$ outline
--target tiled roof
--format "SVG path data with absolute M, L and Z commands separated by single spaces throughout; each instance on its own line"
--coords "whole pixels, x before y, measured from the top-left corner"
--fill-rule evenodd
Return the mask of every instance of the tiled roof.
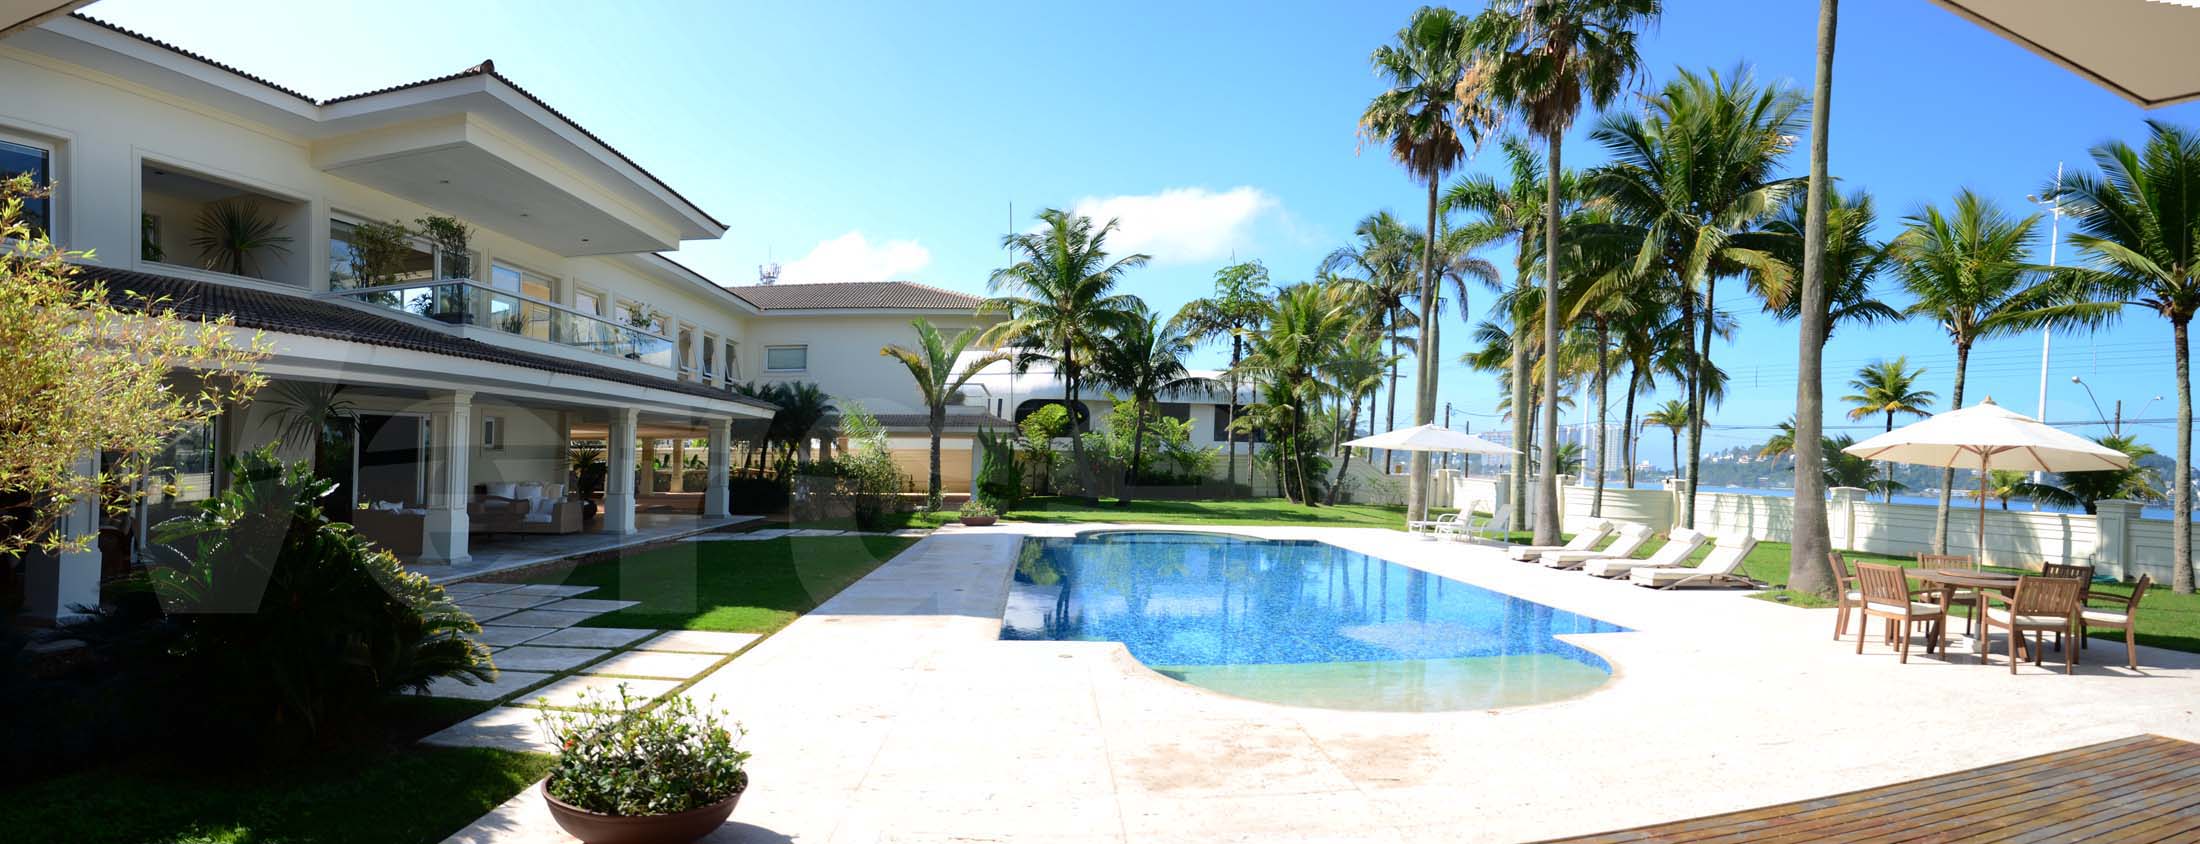
M 776 405 L 720 389 L 561 357 L 525 352 L 448 334 L 413 321 L 331 301 L 215 283 L 87 265 L 82 267 L 81 279 L 103 281 L 113 302 L 122 308 L 141 306 L 147 300 L 161 298 L 182 317 L 198 319 L 230 315 L 239 328 L 363 343 L 599 379 L 771 409 Z
M 984 301 L 980 297 L 941 288 L 901 281 L 785 284 L 732 287 L 728 290 L 763 310 L 834 309 L 895 309 L 974 310 Z
M 81 13 L 72 13 L 72 17 L 142 41 L 192 59 L 317 106 L 324 106 L 471 76 L 486 75 L 496 79 L 605 149 L 720 228 L 726 228 L 722 223 L 629 157 L 580 124 L 495 70 L 493 62 L 488 60 L 456 73 L 318 101 L 297 91 L 183 48 Z

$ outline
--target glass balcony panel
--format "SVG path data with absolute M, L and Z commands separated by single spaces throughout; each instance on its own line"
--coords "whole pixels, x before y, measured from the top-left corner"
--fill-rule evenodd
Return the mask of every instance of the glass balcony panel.
M 672 370 L 674 343 L 670 339 L 636 327 L 463 280 L 440 280 L 347 289 L 330 292 L 331 297 L 342 298 L 445 323 L 479 327 L 637 361 Z

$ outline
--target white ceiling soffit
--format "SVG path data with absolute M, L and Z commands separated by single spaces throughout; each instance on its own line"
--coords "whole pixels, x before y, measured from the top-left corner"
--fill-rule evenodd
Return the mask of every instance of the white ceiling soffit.
M 1936 4 L 2098 84 L 2137 105 L 2154 108 L 2200 99 L 2200 9 L 2200 0 L 1932 0 Z
M 0 0 L 0 37 L 4 37 L 12 32 L 32 26 L 40 22 L 75 10 L 89 4 L 90 0 Z

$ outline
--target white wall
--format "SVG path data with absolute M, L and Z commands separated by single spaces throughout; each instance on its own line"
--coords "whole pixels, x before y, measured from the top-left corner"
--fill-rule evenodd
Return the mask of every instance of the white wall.
M 813 381 L 837 399 L 856 399 L 874 414 L 919 413 L 925 409 L 907 369 L 900 362 L 880 354 L 881 347 L 892 344 L 914 349 L 917 340 L 911 314 L 881 315 L 857 311 L 814 315 L 763 315 L 746 319 L 741 349 L 741 380 L 769 382 Z M 800 345 L 808 347 L 808 368 L 798 372 L 769 372 L 764 369 L 766 348 L 777 345 Z M 976 317 L 949 315 L 924 315 L 943 334 L 949 335 L 982 324 Z

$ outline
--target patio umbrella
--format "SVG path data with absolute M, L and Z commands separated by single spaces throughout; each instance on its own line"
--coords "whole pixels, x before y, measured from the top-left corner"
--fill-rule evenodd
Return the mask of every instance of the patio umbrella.
M 1991 469 L 2052 472 L 2095 471 L 2128 468 L 2130 460 L 2124 453 L 2000 407 L 1989 396 L 1981 404 L 1942 413 L 1844 448 L 1844 452 L 1868 459 L 1949 468 L 1974 468 L 1979 472 L 1978 537 L 1979 562 L 1984 563 L 1985 483 Z
M 1432 424 L 1377 434 L 1343 443 L 1344 446 L 1420 452 L 1452 452 L 1476 454 L 1518 454 L 1517 450 L 1470 434 L 1451 430 Z
M 1517 450 L 1473 435 L 1451 430 L 1432 424 L 1363 437 L 1342 444 L 1346 446 L 1417 452 L 1452 452 L 1474 454 L 1518 454 Z

